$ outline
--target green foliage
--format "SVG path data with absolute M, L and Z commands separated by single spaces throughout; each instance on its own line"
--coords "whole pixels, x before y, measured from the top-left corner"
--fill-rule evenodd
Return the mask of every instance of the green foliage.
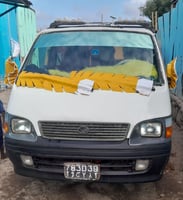
M 152 19 L 152 12 L 158 11 L 157 12 L 158 17 L 163 15 L 165 13 L 169 11 L 170 11 L 171 7 L 171 1 L 169 0 L 147 0 L 147 1 L 145 5 L 142 10 L 143 14 L 150 19 Z

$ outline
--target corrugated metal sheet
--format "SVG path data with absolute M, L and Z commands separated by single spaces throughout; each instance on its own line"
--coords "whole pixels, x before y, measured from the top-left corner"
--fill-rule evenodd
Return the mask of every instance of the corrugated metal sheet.
M 159 38 L 161 42 L 161 46 L 165 64 L 168 64 L 172 59 L 177 58 L 176 68 L 178 76 L 177 86 L 176 87 L 172 92 L 176 94 L 177 96 L 182 97 L 183 97 L 183 37 L 182 39 L 183 28 L 182 23 L 183 25 L 183 11 L 182 13 L 183 7 L 183 0 L 179 0 L 175 8 L 173 8 L 170 12 L 165 14 L 161 17 L 158 20 L 159 31 L 157 35 Z
M 35 37 L 36 33 L 36 19 L 34 10 L 33 10 L 29 8 L 20 7 L 16 7 L 18 8 L 12 10 L 1 17 L 0 18 L 0 54 L 1 52 L 0 61 L 0 75 L 4 77 L 5 68 L 4 64 L 6 59 L 11 55 L 11 49 L 10 40 L 11 38 L 18 42 L 19 42 L 21 49 L 20 57 L 15 59 L 15 63 L 16 62 L 18 66 L 20 66 L 21 60 L 26 54 L 29 48 Z M 4 4 L 0 4 L 0 13 L 2 13 L 9 9 L 13 7 L 12 5 Z
M 36 35 L 36 18 L 35 13 L 33 10 L 25 8 L 20 7 L 18 8 L 17 9 L 17 15 L 18 31 L 19 41 L 21 49 L 21 53 L 20 54 L 22 60 L 26 55 Z
M 10 54 L 11 50 L 10 43 L 10 39 L 12 38 L 17 41 L 18 40 L 17 25 L 16 18 L 16 14 L 15 10 L 13 10 L 5 15 L 3 15 L 0 19 L 0 74 L 3 75 L 4 75 L 4 63 L 7 58 Z M 0 12 L 3 12 L 7 10 L 13 6 L 2 4 L 0 6 Z M 18 60 L 15 61 L 18 62 Z

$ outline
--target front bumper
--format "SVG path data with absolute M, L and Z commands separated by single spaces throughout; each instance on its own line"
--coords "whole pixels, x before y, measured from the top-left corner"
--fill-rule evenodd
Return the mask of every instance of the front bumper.
M 99 163 L 101 167 L 101 173 L 100 182 L 119 182 L 123 183 L 148 182 L 159 180 L 163 173 L 164 168 L 169 158 L 171 147 L 171 140 L 160 144 L 142 145 L 129 145 L 128 140 L 121 142 L 96 142 L 64 141 L 52 140 L 39 137 L 36 142 L 29 142 L 16 140 L 6 136 L 5 143 L 7 153 L 14 166 L 14 169 L 16 173 L 21 175 L 40 178 L 58 180 L 67 180 L 64 176 L 64 162 L 86 162 Z M 135 162 L 140 159 L 140 160 L 147 159 L 151 161 L 148 169 L 139 172 L 135 170 Z M 20 158 L 20 155 L 31 155 L 34 163 L 33 167 L 28 167 L 23 164 Z

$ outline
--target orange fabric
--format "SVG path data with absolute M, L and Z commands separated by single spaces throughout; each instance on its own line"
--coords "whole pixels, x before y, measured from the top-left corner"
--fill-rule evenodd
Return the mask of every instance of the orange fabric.
M 18 68 L 15 62 L 12 61 L 11 58 L 8 58 L 5 63 L 5 76 L 4 83 L 6 84 L 10 84 L 11 86 L 14 82 L 17 76 L 18 72 Z
M 167 78 L 170 80 L 169 85 L 170 88 L 173 89 L 176 87 L 177 79 L 178 79 L 176 69 L 176 58 L 172 60 L 167 66 Z
M 73 71 L 70 73 L 70 77 L 61 77 L 52 75 L 42 74 L 37 73 L 23 72 L 20 74 L 16 83 L 17 86 L 28 87 L 33 88 L 33 87 L 46 89 L 51 91 L 54 90 L 57 92 L 64 92 L 74 93 L 76 92 L 78 87 L 78 83 L 82 80 L 86 79 L 93 80 L 94 82 L 94 88 L 92 89 L 98 89 L 107 90 L 118 91 L 123 92 L 121 91 L 132 93 L 136 92 L 136 87 L 138 79 L 137 77 L 121 75 L 120 74 L 104 73 L 97 72 L 83 71 L 75 72 L 77 71 Z

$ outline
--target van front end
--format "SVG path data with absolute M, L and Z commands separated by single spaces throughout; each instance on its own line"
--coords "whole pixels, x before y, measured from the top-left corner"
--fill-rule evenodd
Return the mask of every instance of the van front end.
M 171 106 L 168 84 L 160 51 L 154 33 L 145 24 L 95 23 L 87 24 L 83 23 L 73 25 L 73 21 L 71 25 L 53 23 L 50 29 L 40 32 L 34 42 L 24 61 L 11 91 L 7 111 L 8 132 L 5 137 L 5 144 L 8 155 L 13 164 L 16 173 L 26 176 L 67 181 L 85 181 L 130 183 L 155 181 L 160 179 L 170 156 L 172 127 Z
M 63 93 L 51 93 L 40 89 L 20 88 L 13 88 L 10 98 L 11 104 L 9 104 L 8 116 L 9 132 L 5 138 L 5 142 L 7 153 L 14 166 L 15 172 L 21 175 L 40 178 L 63 180 L 113 182 L 119 182 L 126 183 L 155 181 L 160 179 L 170 154 L 171 148 L 171 129 L 172 123 L 170 114 L 166 117 L 157 117 L 146 119 L 149 110 L 149 116 L 158 116 L 164 111 L 166 95 L 162 94 L 162 98 L 159 101 L 159 106 L 153 106 L 156 93 L 154 92 L 148 97 L 137 94 L 126 95 L 122 93 L 94 91 L 90 97 L 81 95 L 75 95 Z M 33 93 L 37 98 L 35 102 L 31 98 Z M 20 99 L 24 99 L 21 104 L 16 104 Z M 53 101 L 49 101 L 52 95 Z M 42 102 L 41 106 L 36 102 Z M 15 99 L 12 103 L 11 98 Z M 139 103 L 137 107 L 135 103 Z M 24 111 L 24 115 L 20 115 Z M 101 100 L 104 103 L 100 104 Z M 86 98 L 88 99 L 86 104 Z
M 15 171 L 18 174 L 31 177 L 60 180 L 69 180 L 111 182 L 131 183 L 138 182 L 146 182 L 159 180 L 162 176 L 165 165 L 167 162 L 170 154 L 171 144 L 170 140 L 163 137 L 159 138 L 155 143 L 153 139 L 141 138 L 139 136 L 139 126 L 137 125 L 134 129 L 131 139 L 126 139 L 122 142 L 116 141 L 101 142 L 91 141 L 90 142 L 73 140 L 69 141 L 63 141 L 45 138 L 38 136 L 34 138 L 35 132 L 32 133 L 32 142 L 30 138 L 25 139 L 27 135 L 21 136 L 25 138 L 21 140 L 12 139 L 11 134 L 6 136 L 6 147 L 9 158 L 13 162 Z M 159 119 L 165 128 L 164 119 Z M 165 134 L 164 130 L 162 135 Z M 84 125 L 79 127 L 84 127 Z

